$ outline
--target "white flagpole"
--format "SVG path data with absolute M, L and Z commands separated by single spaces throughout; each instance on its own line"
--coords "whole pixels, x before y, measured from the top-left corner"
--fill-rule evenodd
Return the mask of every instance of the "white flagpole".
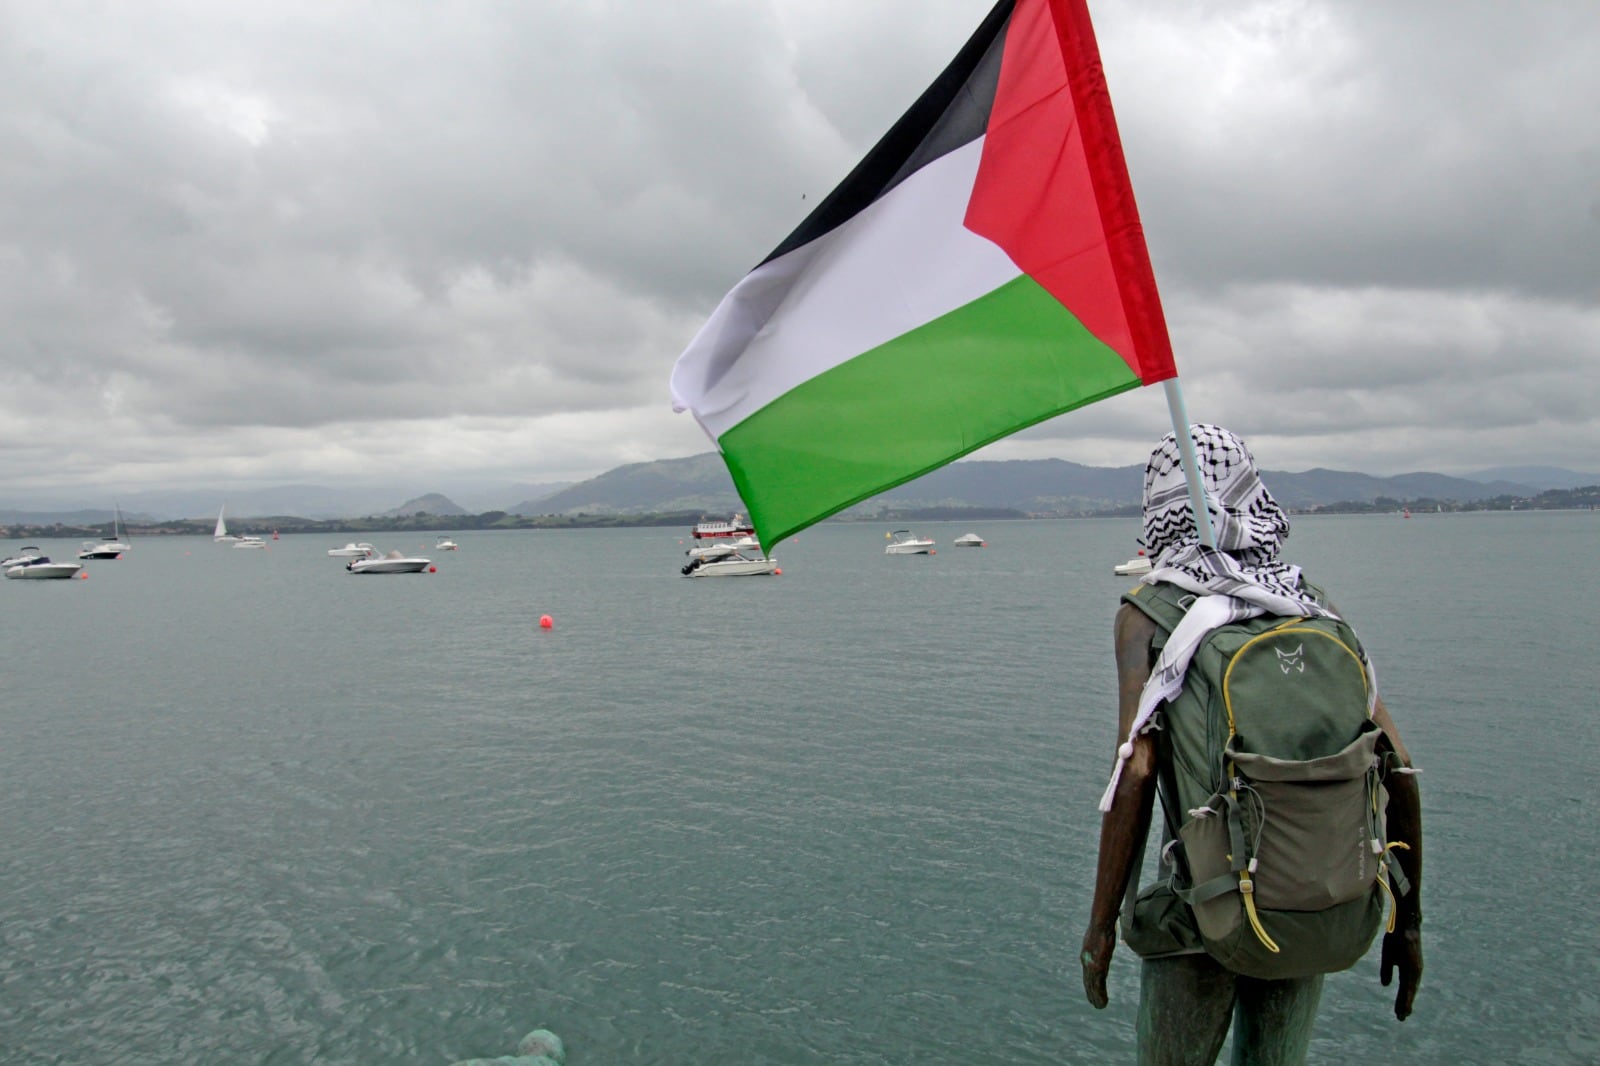
M 1207 547 L 1215 548 L 1215 539 L 1206 505 L 1186 409 L 1178 379 L 1174 377 L 1165 380 L 1163 384 L 1186 478 L 1192 511 L 1196 518 L 1199 541 Z

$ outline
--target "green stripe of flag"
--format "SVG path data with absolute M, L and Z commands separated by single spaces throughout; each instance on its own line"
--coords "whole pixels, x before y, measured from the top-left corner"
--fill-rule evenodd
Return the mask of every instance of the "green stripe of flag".
M 773 545 L 812 522 L 918 476 L 1026 426 L 1138 386 L 1142 382 L 1116 352 L 1097 339 L 1054 297 L 1025 275 L 977 300 L 817 376 L 775 400 L 723 434 L 717 441 L 765 545 Z

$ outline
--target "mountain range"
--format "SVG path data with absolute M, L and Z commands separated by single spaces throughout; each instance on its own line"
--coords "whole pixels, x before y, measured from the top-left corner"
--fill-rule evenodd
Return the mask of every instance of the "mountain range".
M 508 486 L 497 493 L 480 488 L 461 495 L 466 507 L 448 495 L 371 487 L 353 490 L 301 485 L 235 493 L 195 490 L 174 494 L 131 494 L 121 501 L 125 521 L 143 523 L 207 516 L 226 498 L 229 517 L 293 516 L 316 519 L 427 514 L 450 516 L 497 510 L 520 515 L 629 514 L 700 511 L 711 515 L 746 510 L 719 455 L 710 452 L 689 457 L 626 465 L 583 482 Z M 845 513 L 868 516 L 884 509 L 959 508 L 1005 509 L 1035 514 L 1079 514 L 1137 507 L 1141 493 L 1143 464 L 1111 468 L 1091 467 L 1059 459 L 956 462 L 857 505 Z M 1263 471 L 1264 480 L 1283 505 L 1299 511 L 1346 502 L 1371 503 L 1379 499 L 1471 502 L 1503 496 L 1526 498 L 1549 489 L 1568 489 L 1600 483 L 1600 476 L 1553 467 L 1502 467 L 1462 477 L 1423 472 L 1386 477 L 1317 468 L 1301 472 Z M 111 521 L 111 508 L 13 509 L 0 505 L 0 523 L 89 525 Z
M 1112 468 L 1092 467 L 1057 459 L 995 461 L 973 460 L 954 463 L 858 504 L 847 513 L 870 514 L 882 509 L 955 508 L 1009 509 L 1038 514 L 1078 514 L 1138 506 L 1142 491 L 1143 464 Z M 724 464 L 714 452 L 685 458 L 628 465 L 523 504 L 515 514 L 616 513 L 701 510 L 710 513 L 744 509 Z M 1600 483 L 1600 476 L 1553 468 L 1519 468 L 1465 478 L 1420 472 L 1390 477 L 1321 469 L 1302 472 L 1264 471 L 1262 476 L 1283 505 L 1299 510 L 1348 501 L 1370 503 L 1381 498 L 1467 502 L 1503 496 L 1531 497 L 1546 489 Z M 1501 474 L 1520 474 L 1515 482 Z

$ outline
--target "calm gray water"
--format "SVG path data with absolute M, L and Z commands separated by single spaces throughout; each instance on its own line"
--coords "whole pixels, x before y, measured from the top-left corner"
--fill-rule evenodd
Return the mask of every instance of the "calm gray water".
M 324 553 L 344 538 L 289 537 L 255 553 L 192 538 L 142 539 L 123 561 L 90 563 L 87 580 L 0 585 L 0 1063 L 432 1063 L 511 1052 L 520 1034 L 543 1025 L 566 1039 L 569 1064 L 1093 1063 L 1130 1061 L 1138 964 L 1119 952 L 1106 1012 L 1083 1003 L 1076 958 L 1092 882 L 1099 798 L 1115 738 L 1109 624 L 1126 581 L 1109 573 L 1133 549 L 1133 521 L 979 523 L 988 549 L 948 547 L 969 526 L 922 525 L 942 546 L 935 557 L 885 557 L 882 527 L 823 525 L 779 546 L 780 578 L 684 581 L 681 530 L 467 533 L 430 575 L 355 578 Z M 1600 829 L 1596 814 L 1596 514 L 1298 518 L 1287 555 L 1328 588 L 1372 649 L 1385 695 L 1425 772 L 1427 973 L 1413 1019 L 1395 1023 L 1373 957 L 1327 983 L 1315 1061 L 1590 1063 L 1600 1060 L 1600 938 L 1595 921 Z M 379 547 L 432 547 L 415 536 Z M 44 545 L 71 559 L 75 542 Z

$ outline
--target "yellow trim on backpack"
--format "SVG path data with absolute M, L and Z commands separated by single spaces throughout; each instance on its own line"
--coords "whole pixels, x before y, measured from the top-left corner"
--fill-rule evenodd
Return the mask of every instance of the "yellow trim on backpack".
M 1380 871 L 1376 879 L 1389 901 L 1388 913 L 1385 925 L 1385 933 L 1391 933 L 1395 932 L 1397 921 L 1396 917 L 1398 906 L 1396 898 L 1384 872 Z
M 1288 620 L 1251 638 L 1234 653 L 1225 672 L 1222 684 L 1224 704 L 1228 720 L 1230 740 L 1236 733 L 1229 683 L 1233 670 L 1244 654 L 1253 644 L 1275 635 L 1299 632 L 1312 634 L 1332 641 L 1346 651 L 1361 669 L 1364 690 L 1370 703 L 1370 681 L 1364 663 L 1359 655 L 1339 638 L 1322 630 L 1295 624 L 1303 620 L 1297 618 Z
M 1254 902 L 1253 883 L 1248 871 L 1241 871 L 1239 880 L 1241 893 L 1247 917 L 1255 934 L 1263 945 L 1274 954 L 1280 953 L 1281 949 L 1266 932 L 1261 922 Z

